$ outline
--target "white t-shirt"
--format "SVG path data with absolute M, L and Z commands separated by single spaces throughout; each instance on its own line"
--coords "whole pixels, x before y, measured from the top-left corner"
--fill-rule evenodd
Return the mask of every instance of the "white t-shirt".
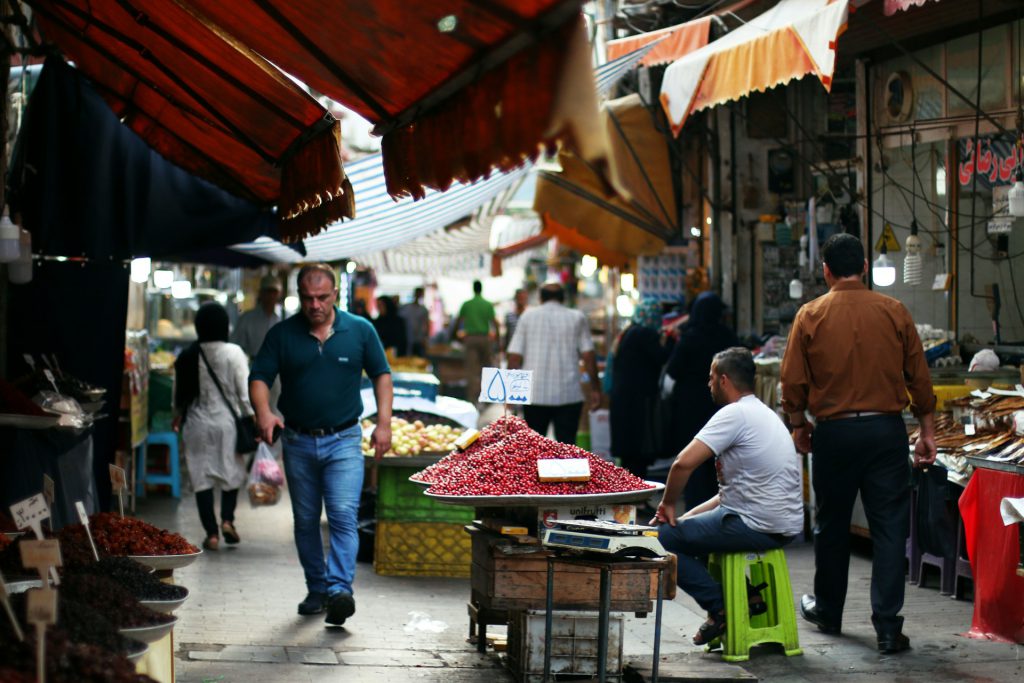
M 695 437 L 715 452 L 722 506 L 738 514 L 745 524 L 753 530 L 790 536 L 800 533 L 803 527 L 802 468 L 791 437 L 780 418 L 754 395 L 748 395 L 721 408 Z

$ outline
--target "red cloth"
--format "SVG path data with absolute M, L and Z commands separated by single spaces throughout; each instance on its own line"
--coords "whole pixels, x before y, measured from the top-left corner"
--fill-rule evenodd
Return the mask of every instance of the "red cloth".
M 968 636 L 1007 642 L 1024 643 L 1024 577 L 1017 576 L 1015 571 L 1020 557 L 1018 525 L 1005 526 L 999 512 L 1000 501 L 1005 497 L 1024 497 L 1024 475 L 978 468 L 974 473 L 959 502 L 966 535 L 966 544 L 974 581 L 974 615 Z

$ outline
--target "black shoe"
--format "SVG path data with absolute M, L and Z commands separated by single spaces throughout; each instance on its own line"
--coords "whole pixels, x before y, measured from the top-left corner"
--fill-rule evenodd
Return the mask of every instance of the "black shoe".
M 898 632 L 892 635 L 878 636 L 878 649 L 881 654 L 896 654 L 910 649 L 910 639 L 901 632 Z
M 841 634 L 841 629 L 840 625 L 827 622 L 818 611 L 815 598 L 814 596 L 805 594 L 801 597 L 800 606 L 801 614 L 805 620 L 816 625 L 820 631 L 827 634 L 836 635 Z
M 355 611 L 355 603 L 352 594 L 343 592 L 328 596 L 327 603 L 327 613 L 325 618 L 325 622 L 330 625 L 339 626 L 343 625 L 347 618 L 351 617 Z
M 324 611 L 327 596 L 323 593 L 315 592 L 309 592 L 306 597 L 298 606 L 298 613 L 301 615 L 313 615 L 318 614 Z

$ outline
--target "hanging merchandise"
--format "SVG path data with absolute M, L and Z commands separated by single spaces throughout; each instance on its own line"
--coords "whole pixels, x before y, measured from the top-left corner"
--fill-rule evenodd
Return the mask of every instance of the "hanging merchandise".
M 911 233 L 907 238 L 905 245 L 907 251 L 907 255 L 904 260 L 904 264 L 903 283 L 914 286 L 920 285 L 922 281 L 922 268 L 921 241 L 918 235 L 918 226 L 916 220 L 913 220 L 911 226 Z

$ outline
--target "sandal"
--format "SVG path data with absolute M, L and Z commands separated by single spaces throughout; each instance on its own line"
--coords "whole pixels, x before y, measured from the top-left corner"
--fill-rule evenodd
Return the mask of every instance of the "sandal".
M 758 616 L 767 612 L 767 605 L 761 593 L 767 587 L 768 583 L 761 583 L 755 586 L 748 583 L 747 587 L 748 595 L 748 607 L 750 616 Z
M 726 631 L 726 622 L 724 610 L 717 613 L 709 613 L 707 621 L 702 624 L 692 640 L 693 644 L 699 646 L 708 645 L 712 642 L 720 638 Z
M 205 539 L 202 543 L 203 549 L 211 551 L 217 551 L 219 546 L 219 538 L 216 536 L 210 536 Z
M 240 542 L 240 537 L 232 521 L 224 521 L 222 524 L 222 532 L 226 542 L 229 544 L 236 544 Z

